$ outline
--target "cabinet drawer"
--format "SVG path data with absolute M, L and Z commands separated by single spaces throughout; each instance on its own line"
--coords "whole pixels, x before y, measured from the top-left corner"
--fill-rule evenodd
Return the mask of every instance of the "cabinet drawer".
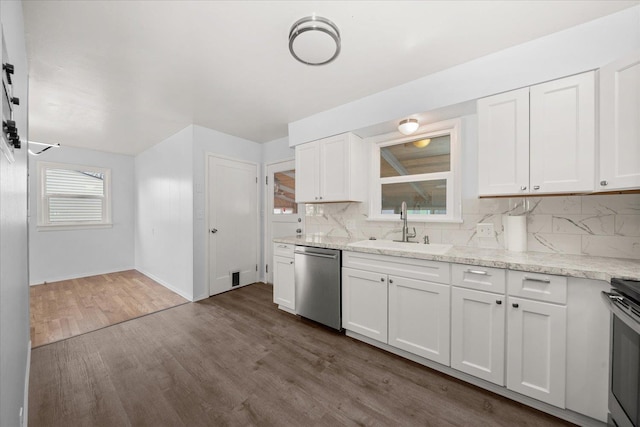
M 566 304 L 567 298 L 567 278 L 563 276 L 559 276 L 536 273 L 533 273 L 509 270 L 507 274 L 508 292 L 510 296 L 515 296 L 553 303 Z
M 273 254 L 275 256 L 280 256 L 290 258 L 294 258 L 294 244 L 274 243 L 274 247 Z
M 506 270 L 498 268 L 474 266 L 472 265 L 452 264 L 452 284 L 461 287 L 478 290 L 499 293 L 504 293 L 506 289 Z
M 347 251 L 343 251 L 343 266 L 346 267 L 414 279 L 446 284 L 450 284 L 450 268 L 449 263 L 436 261 L 381 255 L 363 253 Z

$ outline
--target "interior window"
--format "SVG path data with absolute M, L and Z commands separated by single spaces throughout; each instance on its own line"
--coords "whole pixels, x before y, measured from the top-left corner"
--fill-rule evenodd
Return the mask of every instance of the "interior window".
M 278 172 L 274 173 L 273 200 L 274 214 L 297 214 L 297 209 L 298 205 L 295 201 L 295 170 L 287 170 L 289 171 Z
M 110 169 L 43 162 L 38 162 L 39 179 L 39 226 L 75 226 L 110 225 L 110 200 L 109 196 L 110 176 Z
M 406 202 L 410 219 L 421 221 L 457 221 L 461 219 L 460 204 L 461 200 L 458 175 L 459 175 L 459 120 L 453 120 L 428 126 L 426 130 L 417 135 L 378 143 L 373 151 L 375 157 L 372 180 L 375 184 L 372 193 L 371 219 L 398 219 L 401 203 Z

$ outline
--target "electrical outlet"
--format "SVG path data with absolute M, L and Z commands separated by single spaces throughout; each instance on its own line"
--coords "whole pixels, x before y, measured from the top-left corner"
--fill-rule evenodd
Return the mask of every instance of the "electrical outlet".
M 476 233 L 478 237 L 493 237 L 494 235 L 494 225 L 491 223 L 478 223 L 476 227 Z

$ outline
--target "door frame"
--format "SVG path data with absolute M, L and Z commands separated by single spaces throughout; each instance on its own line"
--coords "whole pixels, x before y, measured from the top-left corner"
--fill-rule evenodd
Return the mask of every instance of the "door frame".
M 261 169 L 260 163 L 252 161 L 219 154 L 211 152 L 205 152 L 205 204 L 204 208 L 205 216 L 205 226 L 203 231 L 207 237 L 207 242 L 205 246 L 205 271 L 207 283 L 207 297 L 211 297 L 210 257 L 211 253 L 209 234 L 211 227 L 209 223 L 210 219 L 210 213 L 209 209 L 210 195 L 209 180 L 211 172 L 209 165 L 209 159 L 215 158 L 242 163 L 249 164 L 256 167 L 256 178 L 259 179 Z M 256 184 L 256 229 L 258 233 L 257 237 L 256 252 L 256 265 L 260 262 L 260 217 L 260 190 L 259 181 Z M 257 274 L 255 279 L 260 280 L 261 275 Z M 240 288 L 247 285 L 243 285 L 235 288 Z
M 264 256 L 262 268 L 262 276 L 265 282 L 268 282 L 268 274 L 266 271 L 266 265 L 270 264 L 273 269 L 273 262 L 267 258 L 269 251 L 269 246 L 272 245 L 272 241 L 268 239 L 269 235 L 269 198 L 272 196 L 268 190 L 269 186 L 264 180 L 264 196 L 263 200 L 264 206 L 263 231 L 263 252 Z M 292 162 L 294 162 L 293 168 L 295 169 L 295 157 L 290 157 L 288 158 L 282 159 L 264 164 L 263 176 L 266 178 L 268 175 L 268 170 L 270 166 Z M 304 203 L 298 203 L 298 206 L 304 206 Z M 305 228 L 303 223 L 302 229 Z M 304 217 L 304 213 L 300 214 Z

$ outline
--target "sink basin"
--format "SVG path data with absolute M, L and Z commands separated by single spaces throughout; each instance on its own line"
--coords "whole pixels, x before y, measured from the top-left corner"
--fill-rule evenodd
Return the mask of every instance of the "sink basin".
M 452 248 L 452 245 L 446 244 L 424 244 L 412 242 L 398 242 L 390 240 L 364 240 L 362 241 L 354 242 L 347 245 L 353 247 L 398 251 L 419 253 L 434 254 L 443 254 Z

